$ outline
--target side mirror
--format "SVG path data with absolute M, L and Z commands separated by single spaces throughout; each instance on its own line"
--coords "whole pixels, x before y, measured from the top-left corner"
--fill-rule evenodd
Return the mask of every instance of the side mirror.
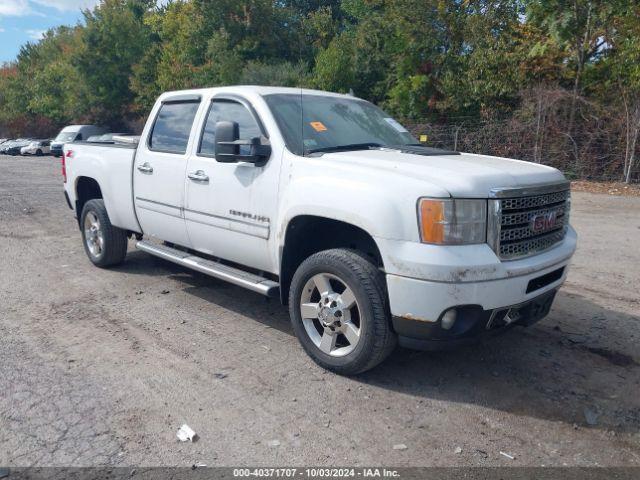
M 227 121 L 221 121 L 216 123 L 215 147 L 215 157 L 218 162 L 226 163 L 245 162 L 252 163 L 258 165 L 264 164 L 271 155 L 271 148 L 268 143 L 264 143 L 260 137 L 256 137 L 246 140 L 239 140 L 239 127 L 237 122 Z M 243 154 L 240 153 L 241 146 L 249 146 L 249 154 Z
M 239 126 L 237 122 L 227 121 L 220 121 L 216 123 L 215 132 L 215 159 L 220 162 L 231 163 L 235 161 L 232 157 L 236 156 L 239 152 L 239 147 L 235 145 L 235 142 L 239 140 Z

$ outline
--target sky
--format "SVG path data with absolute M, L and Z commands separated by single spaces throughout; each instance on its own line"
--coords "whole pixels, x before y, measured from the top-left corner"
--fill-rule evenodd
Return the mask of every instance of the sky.
M 37 41 L 47 29 L 61 25 L 74 25 L 82 19 L 81 9 L 95 6 L 101 0 L 0 0 L 0 63 L 14 60 L 19 52 L 20 46 L 30 41 Z

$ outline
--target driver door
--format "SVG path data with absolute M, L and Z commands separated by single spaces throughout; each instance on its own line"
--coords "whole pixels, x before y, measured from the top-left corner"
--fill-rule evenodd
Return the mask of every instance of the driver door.
M 268 188 L 260 179 L 264 177 L 266 167 L 243 162 L 231 163 L 218 162 L 215 158 L 216 123 L 222 121 L 238 122 L 240 139 L 264 136 L 265 132 L 257 116 L 249 104 L 242 99 L 220 98 L 213 97 L 203 121 L 199 142 L 188 160 L 185 190 L 185 205 L 184 212 L 188 234 L 194 249 L 227 260 L 265 270 L 271 269 L 268 247 L 270 233 L 269 204 L 255 205 L 257 185 L 262 184 L 260 188 Z

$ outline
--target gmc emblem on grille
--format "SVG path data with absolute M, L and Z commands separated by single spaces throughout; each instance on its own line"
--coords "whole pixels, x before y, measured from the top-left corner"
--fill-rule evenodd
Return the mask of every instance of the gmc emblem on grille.
M 530 229 L 535 233 L 540 233 L 552 229 L 556 226 L 557 220 L 557 212 L 554 211 L 532 216 L 530 223 Z

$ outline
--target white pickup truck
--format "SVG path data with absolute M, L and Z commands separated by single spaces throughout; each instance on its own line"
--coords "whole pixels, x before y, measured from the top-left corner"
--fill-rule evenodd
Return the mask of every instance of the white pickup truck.
M 557 169 L 522 161 L 422 147 L 402 125 L 371 103 L 350 96 L 310 90 L 241 86 L 164 93 L 157 101 L 140 137 L 108 145 L 77 142 L 65 144 L 62 164 L 67 202 L 76 213 L 87 256 L 98 267 L 107 267 L 124 261 L 129 239 L 135 237 L 137 248 L 166 260 L 280 300 L 288 306 L 294 331 L 306 352 L 321 366 L 342 374 L 360 373 L 380 363 L 397 344 L 412 348 L 436 348 L 463 343 L 541 320 L 549 311 L 556 292 L 567 276 L 568 263 L 576 247 L 576 232 L 569 226 L 570 185 Z

